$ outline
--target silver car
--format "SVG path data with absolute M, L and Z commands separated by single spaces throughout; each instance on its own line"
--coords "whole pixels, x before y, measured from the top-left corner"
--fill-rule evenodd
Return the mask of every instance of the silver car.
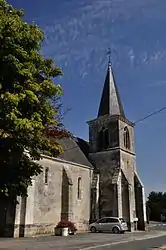
M 113 217 L 104 217 L 89 225 L 90 231 L 93 232 L 112 232 L 116 234 L 121 233 L 123 233 L 128 230 L 128 228 L 127 224 L 123 218 Z

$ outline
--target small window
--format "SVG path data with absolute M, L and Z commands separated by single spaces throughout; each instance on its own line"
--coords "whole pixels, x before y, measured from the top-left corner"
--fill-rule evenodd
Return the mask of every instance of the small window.
M 77 194 L 77 198 L 80 199 L 81 199 L 81 177 L 79 177 L 78 180 L 78 185 L 77 189 L 78 187 Z
M 98 150 L 107 149 L 109 146 L 109 133 L 108 129 L 107 129 L 103 127 L 100 131 L 98 135 Z
M 104 132 L 104 148 L 107 149 L 109 145 L 109 134 L 108 129 L 105 129 Z
M 103 132 L 102 129 L 99 133 L 98 138 L 98 150 L 102 150 L 103 146 Z
M 130 138 L 129 131 L 127 127 L 125 127 L 124 130 L 124 135 L 123 133 L 124 141 L 124 146 L 126 149 L 130 149 Z
M 45 168 L 44 179 L 45 184 L 48 184 L 48 175 L 49 169 L 47 168 L 49 167 Z

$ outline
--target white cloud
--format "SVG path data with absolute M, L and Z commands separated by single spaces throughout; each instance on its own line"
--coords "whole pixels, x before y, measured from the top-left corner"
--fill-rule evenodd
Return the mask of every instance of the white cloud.
M 153 87 L 159 87 L 166 86 L 166 80 L 162 80 L 160 81 L 153 82 L 149 84 L 148 85 L 148 86 Z
M 162 0 L 142 0 L 138 1 L 134 0 L 92 0 L 90 5 L 85 0 L 79 5 L 76 4 L 74 9 L 70 11 L 70 15 L 66 15 L 53 21 L 52 24 L 44 27 L 46 39 L 45 44 L 43 49 L 43 53 L 49 56 L 53 57 L 65 67 L 75 64 L 79 73 L 81 78 L 86 77 L 94 68 L 98 69 L 106 63 L 106 52 L 108 47 L 112 46 L 118 55 L 118 56 L 113 53 L 113 58 L 114 64 L 121 63 L 123 56 L 132 66 L 136 61 L 139 66 L 154 62 L 158 62 L 166 58 L 166 53 L 162 51 L 161 45 L 156 49 L 154 53 L 148 52 L 149 48 L 149 42 L 158 44 L 158 38 L 154 35 L 153 40 L 149 41 L 146 33 L 148 32 L 147 27 L 144 27 L 146 31 L 142 34 L 141 23 L 146 22 L 153 17 L 154 20 L 161 20 L 166 17 L 162 13 L 164 8 L 160 8 L 160 12 L 156 10 L 158 7 L 158 2 L 162 3 Z M 75 68 L 71 74 L 74 74 Z M 139 49 L 138 53 L 135 52 Z
M 134 64 L 135 56 L 133 49 L 130 49 L 128 53 L 129 58 L 132 65 Z

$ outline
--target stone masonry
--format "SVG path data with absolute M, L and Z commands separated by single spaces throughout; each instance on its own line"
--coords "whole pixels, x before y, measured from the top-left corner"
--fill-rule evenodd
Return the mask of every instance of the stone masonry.
M 141 182 L 136 169 L 134 138 L 134 124 L 126 118 L 124 112 L 120 99 L 111 65 L 109 64 L 100 104 L 98 116 L 97 118 L 88 122 L 89 126 L 90 159 L 99 175 L 99 192 L 98 211 L 96 217 L 113 216 L 123 217 L 128 223 L 130 230 L 134 230 L 135 223 L 138 219 L 138 229 L 145 230 L 146 216 L 144 192 L 144 188 Z M 94 214 L 93 210 L 91 216 L 96 219 Z
M 87 230 L 87 226 L 89 222 L 90 212 L 90 205 L 91 171 L 87 166 L 80 165 L 63 161 L 63 160 L 48 158 L 50 157 L 44 157 L 40 163 L 44 169 L 48 167 L 48 181 L 49 182 L 45 183 L 44 176 L 44 170 L 38 177 L 34 178 L 32 186 L 28 188 L 28 197 L 26 201 L 26 205 L 23 212 L 21 208 L 22 208 L 23 198 L 17 206 L 16 210 L 15 225 L 15 229 L 14 236 L 17 237 L 22 233 L 26 236 L 31 235 L 50 233 L 54 233 L 54 228 L 63 216 L 63 219 L 68 219 L 76 223 L 76 227 L 80 230 Z M 81 182 L 80 186 L 81 192 L 80 197 L 78 197 L 78 192 L 77 181 L 80 177 Z M 64 171 L 66 174 L 66 178 L 64 178 Z M 20 233 L 20 228 L 24 229 Z M 63 202 L 63 195 L 65 199 Z M 63 189 L 63 185 L 65 188 Z

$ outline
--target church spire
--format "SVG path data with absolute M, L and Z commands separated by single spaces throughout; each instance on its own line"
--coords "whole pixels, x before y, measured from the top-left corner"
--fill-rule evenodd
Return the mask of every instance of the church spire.
M 120 115 L 124 117 L 125 117 L 125 114 L 123 108 L 118 91 L 115 81 L 114 75 L 112 70 L 110 56 L 110 48 L 108 53 L 109 57 L 108 66 L 106 77 L 104 86 L 101 99 L 98 113 L 98 117 L 108 114 L 109 115 Z

